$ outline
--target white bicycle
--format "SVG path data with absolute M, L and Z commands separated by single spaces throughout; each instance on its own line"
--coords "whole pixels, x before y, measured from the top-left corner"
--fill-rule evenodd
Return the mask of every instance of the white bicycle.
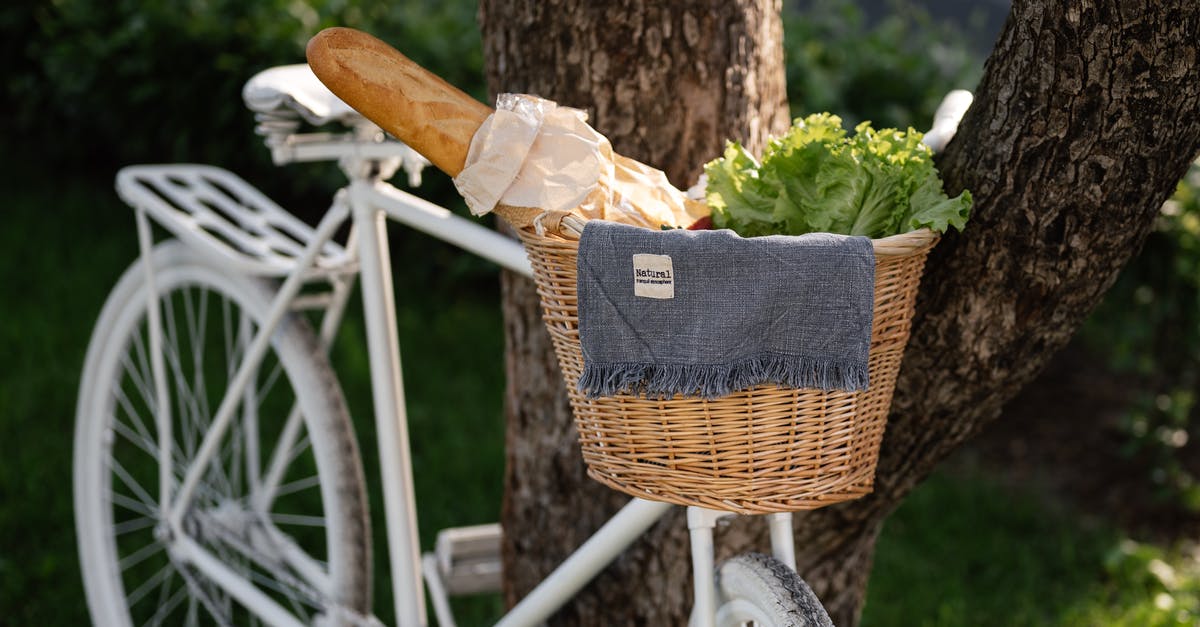
M 135 209 L 141 254 L 109 295 L 92 334 L 79 392 L 75 440 L 74 496 L 80 557 L 91 616 L 97 625 L 378 624 L 370 606 L 372 555 L 364 474 L 343 394 L 326 358 L 356 280 L 361 281 L 396 616 L 401 625 L 427 624 L 426 593 L 440 625 L 453 625 L 447 595 L 500 589 L 500 526 L 488 525 L 442 530 L 431 553 L 420 551 L 385 219 L 390 217 L 530 277 L 531 267 L 519 243 L 386 183 L 402 167 L 416 186 L 425 160 L 344 105 L 302 65 L 269 69 L 248 82 L 244 94 L 276 163 L 337 160 L 349 180 L 318 225 L 312 229 L 230 172 L 203 165 L 150 165 L 125 168 L 117 177 L 117 193 Z M 691 507 L 688 512 L 694 575 L 693 625 L 830 625 L 828 615 L 795 570 L 790 514 L 769 514 L 773 555 L 746 554 L 714 567 L 712 528 L 727 512 Z M 500 621 L 501 626 L 541 623 L 673 506 L 635 498 Z M 305 125 L 344 124 L 345 133 L 301 132 Z M 348 221 L 350 235 L 340 244 L 333 237 Z

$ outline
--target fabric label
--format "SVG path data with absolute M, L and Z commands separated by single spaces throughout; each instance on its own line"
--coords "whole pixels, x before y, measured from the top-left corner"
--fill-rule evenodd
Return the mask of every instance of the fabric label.
M 634 296 L 661 299 L 674 299 L 674 277 L 672 261 L 671 257 L 666 255 L 642 254 L 632 255 L 634 279 Z

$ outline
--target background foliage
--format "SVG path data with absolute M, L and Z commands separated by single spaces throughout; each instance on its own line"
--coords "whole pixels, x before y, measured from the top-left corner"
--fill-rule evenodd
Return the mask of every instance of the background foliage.
M 968 45 L 979 29 L 933 20 L 927 13 L 900 2 L 892 2 L 893 11 L 871 23 L 857 4 L 843 0 L 811 0 L 793 5 L 785 14 L 785 59 L 789 100 L 794 118 L 825 110 L 841 116 L 847 129 L 867 119 L 876 127 L 926 130 L 941 99 L 951 89 L 971 89 L 978 83 L 983 61 Z
M 111 0 L 56 0 L 47 2 L 4 5 L 0 12 L 6 58 L 16 62 L 2 78 L 12 109 L 6 131 L 15 143 L 36 147 L 39 159 L 62 169 L 107 177 L 121 164 L 170 161 L 217 163 L 242 174 L 304 216 L 323 209 L 337 176 L 332 170 L 298 167 L 304 174 L 280 177 L 252 131 L 253 120 L 241 102 L 241 86 L 256 72 L 277 65 L 303 62 L 305 42 L 319 29 L 335 25 L 354 26 L 400 44 L 411 57 L 476 95 L 482 95 L 482 58 L 472 2 L 366 2 L 359 0 Z
M 1172 199 L 1165 204 L 1139 258 L 1126 268 L 1082 332 L 1092 349 L 1107 356 L 1112 367 L 1126 374 L 1138 391 L 1133 405 L 1120 424 L 1125 439 L 1124 454 L 1142 460 L 1149 469 L 1146 479 L 1160 501 L 1180 504 L 1192 512 L 1200 512 L 1200 460 L 1197 455 L 1200 438 L 1200 405 L 1197 393 L 1200 382 L 1200 162 L 1196 163 L 1180 183 Z
M 0 355 L 0 448 L 0 608 L 13 624 L 80 624 L 87 621 L 75 554 L 70 479 L 74 389 L 91 325 L 107 290 L 136 251 L 129 212 L 110 192 L 114 170 L 128 162 L 205 161 L 234 170 L 300 215 L 317 216 L 340 178 L 329 166 L 272 166 L 240 98 L 241 85 L 257 70 L 302 61 L 305 42 L 318 28 L 338 24 L 369 30 L 480 99 L 485 93 L 474 3 L 467 0 L 366 2 L 359 0 L 13 0 L 0 6 L 0 48 L 6 119 L 1 131 L 0 182 L 8 192 L 0 236 Z M 1054 624 L 1192 625 L 1200 592 L 1194 549 L 1121 542 L 1113 530 L 1089 522 L 1082 533 L 1069 515 L 970 475 L 936 477 L 906 502 L 884 530 L 864 622 L 869 625 Z M 423 534 L 448 524 L 494 521 L 502 473 L 499 361 L 481 369 L 478 355 L 500 352 L 494 269 L 402 231 L 393 245 L 398 267 L 413 268 L 398 278 L 398 295 L 410 295 L 400 319 L 410 376 L 410 411 L 418 462 L 437 471 L 422 473 Z M 1153 460 L 1151 478 L 1166 497 L 1200 506 L 1189 458 L 1197 438 L 1195 389 L 1200 372 L 1200 213 L 1195 172 L 1162 217 L 1159 228 L 1088 327 L 1097 348 L 1148 390 L 1124 424 L 1129 454 Z M 873 22 L 849 0 L 788 2 L 785 17 L 789 94 L 795 116 L 828 109 L 852 123 L 924 128 L 945 91 L 974 86 L 982 63 L 968 45 L 977 34 L 954 29 L 897 3 L 890 15 Z M 372 477 L 373 452 L 360 328 L 350 326 L 335 352 L 340 371 Z M 431 177 L 423 194 L 450 206 L 458 203 L 446 181 Z M 449 289 L 456 280 L 431 281 L 431 272 L 448 272 L 477 289 Z M 377 608 L 390 614 L 386 582 L 377 582 Z M 382 526 L 376 518 L 377 547 L 382 547 Z
M 25 1 L 0 7 L 0 28 L 15 35 L 4 40 L 5 58 L 16 62 L 5 74 L 5 90 L 13 107 L 8 132 L 25 139 L 63 138 L 40 147 L 41 157 L 107 170 L 116 164 L 148 160 L 191 160 L 255 168 L 267 167 L 264 150 L 247 150 L 249 119 L 239 99 L 242 84 L 255 72 L 278 64 L 302 62 L 306 40 L 320 28 L 338 24 L 365 29 L 402 48 L 412 58 L 478 98 L 484 95 L 481 52 L 473 2 L 459 0 L 440 2 L 366 2 L 359 0 L 262 0 L 254 2 L 235 0 L 62 0 L 40 3 Z M 897 12 L 872 25 L 854 4 L 845 0 L 817 0 L 789 5 L 785 18 L 789 93 L 795 114 L 825 110 L 837 112 L 851 123 L 870 118 L 879 126 L 926 125 L 942 94 L 950 88 L 974 85 L 980 62 L 967 50 L 967 35 L 915 11 Z

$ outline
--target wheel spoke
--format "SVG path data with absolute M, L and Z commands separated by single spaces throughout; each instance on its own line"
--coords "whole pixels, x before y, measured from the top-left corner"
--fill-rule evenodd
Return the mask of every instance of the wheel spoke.
M 173 462 L 175 467 L 185 466 L 190 463 L 197 451 L 199 438 L 208 430 L 209 420 L 200 408 L 193 392 L 187 385 L 187 380 L 179 353 L 178 336 L 174 331 L 174 324 L 170 324 L 168 335 L 170 342 L 164 349 L 169 367 L 174 373 L 172 380 L 175 384 L 181 429 L 176 429 L 183 441 L 181 447 L 172 442 L 173 461 L 180 453 L 178 448 L 182 448 L 182 459 Z M 220 483 L 223 494 L 233 494 L 234 490 L 221 464 L 210 464 L 206 470 L 215 482 Z
M 159 453 L 157 442 L 151 434 L 131 401 L 119 385 L 114 384 L 114 397 L 118 405 L 123 409 L 134 425 L 133 430 L 114 412 L 112 419 L 112 429 L 119 435 L 144 452 L 152 459 L 157 462 Z M 172 458 L 175 480 L 181 479 L 188 457 L 184 453 L 177 441 L 172 441 Z
M 280 513 L 269 513 L 268 516 L 270 520 L 276 523 L 296 526 L 317 527 L 326 527 L 326 522 L 323 517 L 315 516 Z
M 233 379 L 242 361 L 243 356 L 248 349 L 253 340 L 255 329 L 254 321 L 246 317 L 245 313 L 239 309 L 237 313 L 237 333 L 231 350 L 228 354 L 226 368 L 226 381 Z
M 305 433 L 296 446 L 292 449 L 287 458 L 287 464 L 289 465 L 310 448 L 311 444 L 309 434 Z
M 114 525 L 114 536 L 118 537 L 129 533 L 151 527 L 158 523 L 158 519 L 147 516 L 130 519 Z
M 144 423 L 133 410 L 123 393 L 118 393 L 118 400 L 137 425 L 136 432 L 115 415 L 113 417 L 113 431 L 147 454 L 151 458 L 157 462 L 158 453 L 157 444 L 152 437 L 145 430 Z M 177 441 L 172 443 L 174 471 L 176 480 L 182 477 L 183 464 L 186 463 L 186 459 L 179 447 Z
M 206 351 L 205 338 L 201 337 L 196 340 L 203 343 L 197 344 L 193 343 L 193 388 L 196 392 L 196 401 L 198 409 L 198 415 L 208 418 L 212 416 L 212 411 L 209 398 L 206 373 L 204 369 L 204 355 Z
M 128 555 L 118 563 L 119 570 L 123 572 L 161 551 L 166 547 L 158 542 L 153 542 Z
M 242 429 L 231 428 L 226 438 L 227 446 L 218 454 L 218 458 L 225 457 L 229 466 L 228 475 L 231 491 L 229 496 L 240 499 L 243 493 L 242 488 L 242 464 L 244 460 L 242 453 L 244 433 Z M 225 464 L 220 464 L 223 469 Z
M 318 475 L 313 475 L 302 479 L 295 480 L 280 486 L 274 492 L 276 497 L 288 495 L 319 486 L 320 480 Z
M 280 456 L 289 442 L 294 440 L 299 426 L 299 413 L 294 409 L 288 420 L 288 427 L 276 446 L 266 484 L 255 503 L 255 508 L 260 511 L 265 511 L 269 509 L 271 504 L 278 495 L 276 486 L 282 479 L 285 471 L 297 458 L 310 448 L 311 442 L 308 433 L 304 433 L 300 440 L 287 451 L 286 455 Z
M 164 616 L 169 615 L 169 611 L 174 608 L 168 607 L 170 600 L 171 581 L 175 578 L 173 576 L 169 576 L 163 580 L 159 589 L 159 593 L 157 602 L 155 606 L 157 609 L 155 616 Z
M 157 503 L 146 491 L 125 469 L 120 463 L 114 459 L 110 455 L 108 459 L 110 468 L 121 480 L 148 509 L 148 513 L 153 513 L 157 512 Z
M 112 423 L 113 430 L 143 451 L 153 459 L 157 460 L 158 451 L 157 444 L 146 428 L 144 422 L 136 411 L 126 394 L 118 387 L 114 385 L 116 402 L 134 424 L 132 429 L 114 413 Z
M 287 599 L 298 616 L 306 617 L 307 613 L 300 604 L 302 603 L 314 609 L 321 609 L 321 605 L 318 599 L 301 596 L 299 590 L 280 581 L 266 576 L 253 569 L 249 569 L 248 574 L 253 582 L 278 593 Z
M 271 390 L 279 378 L 282 371 L 281 364 L 276 363 L 271 372 L 266 378 L 258 393 L 258 398 L 268 398 Z
M 134 333 L 134 340 L 133 344 L 138 356 L 139 367 L 134 364 L 128 354 L 123 354 L 121 361 L 124 370 L 128 375 L 141 396 L 146 401 L 149 411 L 154 412 L 155 395 L 152 388 L 150 373 L 144 368 L 148 367 L 144 344 L 141 333 Z M 114 385 L 119 385 L 120 378 L 114 381 Z
M 176 391 L 178 419 L 181 427 L 179 437 L 183 440 L 182 447 L 189 460 L 195 453 L 197 443 L 195 436 L 197 431 L 202 429 L 199 423 L 206 422 L 206 416 L 200 413 L 193 391 L 188 388 L 183 370 L 178 344 L 175 340 L 173 312 L 167 319 L 171 321 L 168 327 L 168 337 L 171 341 L 164 345 L 164 353 L 169 366 L 175 375 L 172 379 Z M 167 297 L 164 302 L 169 303 L 171 299 Z
M 185 303 L 185 315 L 193 352 L 192 356 L 194 380 L 193 389 L 201 390 L 205 389 L 204 380 L 204 359 L 206 344 L 206 330 L 208 290 L 201 288 L 196 288 L 199 292 L 199 305 L 192 306 L 191 289 L 182 290 Z M 207 395 L 201 394 L 200 399 L 203 406 L 204 415 L 210 415 Z
M 166 617 L 170 616 L 171 612 L 181 603 L 186 599 L 190 601 L 191 597 L 187 596 L 187 587 L 186 585 L 178 587 L 173 595 L 167 600 L 160 602 L 158 609 L 148 622 L 148 624 L 155 626 L 163 625 Z M 189 624 L 196 624 L 189 620 Z
M 174 565 L 168 561 L 150 578 L 144 582 L 132 593 L 126 597 L 126 602 L 127 606 L 132 607 L 136 606 L 146 595 L 162 583 L 174 573 Z
M 235 346 L 234 341 L 235 338 L 232 327 L 232 322 L 231 305 L 229 299 L 223 296 L 221 305 L 222 317 L 222 324 L 224 333 L 223 338 L 225 350 L 224 354 L 227 360 L 226 365 L 226 380 L 232 379 L 236 367 L 234 357 Z
M 168 360 L 177 376 L 174 378 L 180 397 L 188 398 L 188 405 L 192 411 L 188 412 L 181 406 L 180 416 L 181 420 L 186 420 L 189 416 L 193 419 L 183 425 L 183 429 L 188 462 L 193 459 L 197 450 L 197 444 L 203 437 L 211 423 L 208 415 L 202 413 L 197 403 L 195 394 L 187 388 L 185 376 L 182 370 L 181 360 L 177 351 L 167 351 Z M 234 486 L 221 463 L 210 463 L 206 470 L 214 479 L 222 484 L 223 492 L 230 495 L 236 495 Z M 221 452 L 214 456 L 214 462 L 219 462 Z
M 244 394 L 242 416 L 243 420 L 242 433 L 245 439 L 245 452 L 246 484 L 251 495 L 257 490 L 261 480 L 261 462 L 259 454 L 260 438 L 259 406 L 260 400 L 266 398 L 265 394 L 259 393 L 258 386 L 252 383 L 246 387 Z
M 146 517 L 158 520 L 162 518 L 156 502 L 149 494 L 130 474 L 121 463 L 109 456 L 110 470 L 133 492 L 136 499 L 124 494 L 115 492 L 110 495 L 110 499 L 113 504 L 119 506 Z M 224 497 L 205 484 L 199 484 L 198 489 L 214 503 Z M 182 468 L 176 463 L 175 468 L 175 477 L 182 477 Z
M 290 453 L 300 435 L 302 424 L 300 412 L 298 407 L 294 405 L 290 411 L 286 422 L 274 447 L 266 476 L 256 492 L 253 504 L 256 511 L 264 511 L 268 510 L 276 497 L 277 488 L 291 462 L 296 457 Z
M 163 339 L 163 353 L 175 375 L 172 379 L 177 390 L 176 401 L 176 411 L 182 421 L 188 414 L 189 405 L 194 405 L 194 400 L 186 385 L 186 380 L 180 360 L 180 346 L 173 298 L 168 293 L 161 301 L 162 317 L 165 335 Z M 194 412 L 195 407 L 191 407 Z
M 199 621 L 197 607 L 198 609 L 198 602 L 196 597 L 189 595 L 188 598 L 188 605 L 185 622 L 185 627 L 198 627 Z M 186 585 L 182 588 L 186 591 Z
M 212 583 L 207 584 L 190 571 L 188 567 L 184 566 L 179 571 L 187 589 L 192 591 L 192 599 L 198 600 L 213 619 L 220 625 L 231 625 L 232 607 L 229 596 L 218 586 Z M 217 607 L 216 602 L 221 601 L 221 607 Z M 214 595 L 220 598 L 214 600 Z
M 123 494 L 115 493 L 109 496 L 112 504 L 123 508 L 146 517 L 156 518 L 160 518 L 159 513 L 154 507 Z

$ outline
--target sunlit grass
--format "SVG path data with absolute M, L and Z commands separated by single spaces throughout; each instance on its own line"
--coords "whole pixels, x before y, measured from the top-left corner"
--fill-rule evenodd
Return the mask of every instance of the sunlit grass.
M 1104 560 L 1104 577 L 1100 592 L 1093 598 L 1062 611 L 1060 625 L 1103 625 L 1117 627 L 1182 627 L 1200 624 L 1200 548 L 1190 542 L 1166 548 L 1124 539 L 1110 549 Z

